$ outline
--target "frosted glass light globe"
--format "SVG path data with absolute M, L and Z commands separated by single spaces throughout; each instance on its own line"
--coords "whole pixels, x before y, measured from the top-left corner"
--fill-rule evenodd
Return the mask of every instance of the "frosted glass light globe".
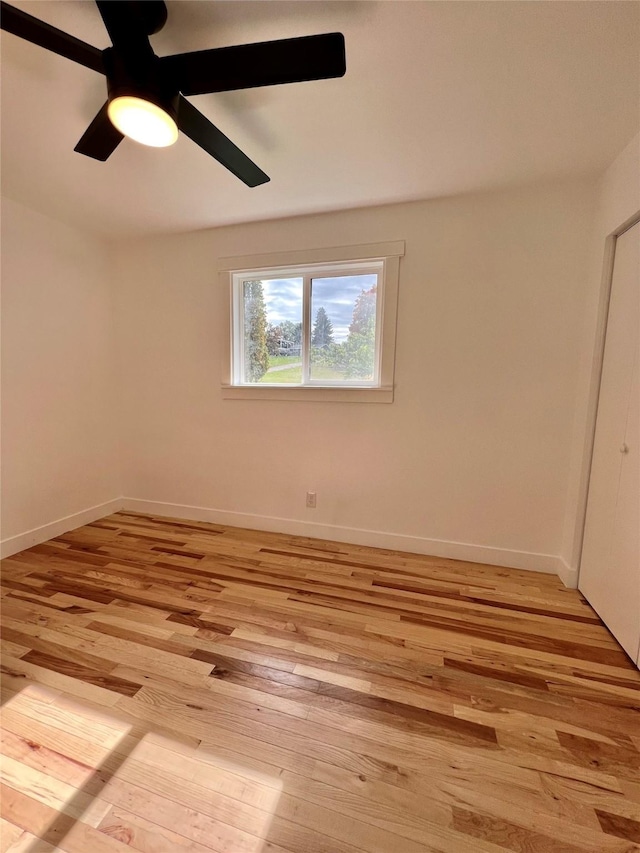
M 108 116 L 114 126 L 124 135 L 142 144 L 154 147 L 166 147 L 175 143 L 178 137 L 178 128 L 172 117 L 164 109 L 149 101 L 131 96 L 122 96 L 113 99 L 108 106 Z

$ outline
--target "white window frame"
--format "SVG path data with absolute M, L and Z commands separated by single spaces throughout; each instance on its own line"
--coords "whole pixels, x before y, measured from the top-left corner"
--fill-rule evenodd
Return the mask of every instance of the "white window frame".
M 222 395 L 224 399 L 309 401 L 328 402 L 393 402 L 397 306 L 400 261 L 405 249 L 404 240 L 385 243 L 266 254 L 220 259 L 219 270 L 220 285 L 228 295 L 228 319 L 224 341 Z M 303 288 L 310 288 L 311 278 L 368 273 L 378 274 L 377 306 L 377 348 L 374 381 L 333 382 L 308 379 L 308 347 L 302 349 L 303 375 L 308 381 L 305 385 L 242 384 L 238 380 L 242 373 L 242 330 L 237 328 L 236 319 L 242 323 L 239 282 L 253 278 L 295 277 L 303 278 Z M 308 289 L 302 300 L 307 309 L 303 314 L 303 339 L 308 341 L 311 331 L 311 299 Z

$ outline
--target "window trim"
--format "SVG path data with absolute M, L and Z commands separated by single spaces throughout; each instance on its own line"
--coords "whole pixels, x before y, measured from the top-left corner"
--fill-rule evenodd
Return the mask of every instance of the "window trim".
M 223 375 L 221 389 L 223 399 L 308 401 L 327 402 L 393 402 L 397 306 L 400 260 L 405 252 L 404 240 L 383 243 L 304 250 L 220 258 L 218 272 L 220 285 L 227 297 L 226 307 L 227 319 L 223 341 Z M 303 386 L 247 385 L 233 385 L 233 321 L 234 277 L 240 273 L 272 273 L 280 269 L 322 264 L 326 269 L 333 264 L 362 262 L 363 266 L 374 261 L 381 261 L 383 265 L 381 274 L 383 278 L 382 297 L 379 301 L 380 325 L 379 385 L 346 385 L 308 384 Z

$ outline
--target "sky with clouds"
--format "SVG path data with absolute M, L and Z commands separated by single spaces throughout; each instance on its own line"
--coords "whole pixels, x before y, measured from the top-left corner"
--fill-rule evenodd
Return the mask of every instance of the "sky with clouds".
M 312 283 L 312 324 L 320 306 L 324 307 L 333 325 L 334 339 L 337 343 L 346 339 L 356 299 L 362 291 L 370 289 L 376 282 L 377 277 L 375 274 L 344 276 L 314 279 Z M 268 323 L 275 325 L 287 320 L 298 324 L 302 319 L 302 278 L 262 280 Z

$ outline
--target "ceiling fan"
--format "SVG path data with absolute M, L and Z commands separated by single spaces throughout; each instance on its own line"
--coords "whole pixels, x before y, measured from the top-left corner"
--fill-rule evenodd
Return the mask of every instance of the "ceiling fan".
M 100 50 L 4 2 L 0 2 L 0 28 L 102 74 L 107 77 L 108 99 L 73 150 L 105 162 L 125 136 L 147 145 L 162 147 L 175 143 L 179 129 L 246 184 L 253 187 L 269 181 L 269 177 L 229 139 L 183 96 L 194 95 L 344 76 L 346 69 L 344 36 L 339 32 L 156 57 L 148 37 L 160 31 L 168 19 L 164 0 L 95 0 L 113 46 Z

